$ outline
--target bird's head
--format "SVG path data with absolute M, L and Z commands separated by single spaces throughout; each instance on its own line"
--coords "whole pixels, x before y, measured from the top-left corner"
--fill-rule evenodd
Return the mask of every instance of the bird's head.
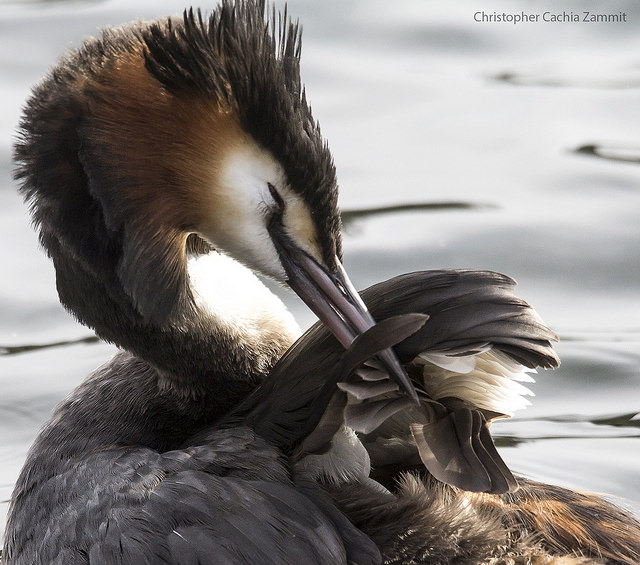
M 58 68 L 34 96 L 23 123 L 24 142 L 18 145 L 19 176 L 25 177 L 26 195 L 34 200 L 35 217 L 47 248 L 70 247 L 99 278 L 114 277 L 139 318 L 161 326 L 185 314 L 192 302 L 185 265 L 189 238 L 195 237 L 258 272 L 288 284 L 346 346 L 374 322 L 341 266 L 341 246 L 336 175 L 331 154 L 308 105 L 299 75 L 300 35 L 298 26 L 283 16 L 266 17 L 264 3 L 249 0 L 233 3 L 225 1 L 206 19 L 190 10 L 183 17 L 103 33 L 102 39 L 90 41 Z M 408 381 L 394 355 L 387 350 L 383 360 L 408 388 Z M 53 163 L 53 145 L 62 158 Z M 53 186 L 58 174 L 65 186 Z

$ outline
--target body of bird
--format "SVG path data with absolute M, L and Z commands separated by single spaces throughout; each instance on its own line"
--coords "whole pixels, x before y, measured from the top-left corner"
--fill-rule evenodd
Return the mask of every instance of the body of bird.
M 493 419 L 509 415 L 523 404 L 529 370 L 559 363 L 550 342 L 556 338 L 527 304 L 514 296 L 512 279 L 495 273 L 475 271 L 428 271 L 403 275 L 357 293 L 342 268 L 336 174 L 331 155 L 310 110 L 299 76 L 300 33 L 286 16 L 266 15 L 263 2 L 224 2 L 206 19 L 190 10 L 181 18 L 108 30 L 59 62 L 28 100 L 15 149 L 17 173 L 43 245 L 55 264 L 59 300 L 82 322 L 122 350 L 92 374 L 59 405 L 30 450 L 12 496 L 3 555 L 5 564 L 262 563 L 634 563 L 640 560 L 640 527 L 632 516 L 598 498 L 515 479 L 494 448 L 488 425 Z M 300 338 L 293 318 L 251 271 L 286 282 L 322 320 Z

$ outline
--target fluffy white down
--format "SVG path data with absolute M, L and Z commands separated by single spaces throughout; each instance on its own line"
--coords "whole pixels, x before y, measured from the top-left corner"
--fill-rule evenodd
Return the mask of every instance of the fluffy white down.
M 356 481 L 366 481 L 370 473 L 370 458 L 368 453 L 353 430 L 343 425 L 336 433 L 332 440 L 331 447 L 326 453 L 319 455 L 309 455 L 300 460 L 296 466 L 296 471 L 306 475 L 315 480 L 323 480 L 335 484 Z
M 521 384 L 521 382 L 535 382 L 529 373 L 536 373 L 535 369 L 527 368 L 500 351 L 488 350 L 478 354 L 461 357 L 449 357 L 445 355 L 422 353 L 414 362 L 423 365 L 424 386 L 429 395 L 436 399 L 447 397 L 455 397 L 466 401 L 480 408 L 511 416 L 516 411 L 531 404 L 524 396 L 534 396 L 533 392 Z
M 213 252 L 206 255 L 188 259 L 188 266 L 191 288 L 198 306 L 206 313 L 216 318 L 219 323 L 227 325 L 234 333 L 240 333 L 249 338 L 258 339 L 278 333 L 288 337 L 292 343 L 301 335 L 301 330 L 293 317 L 281 300 L 266 287 L 253 272 L 236 261 L 224 255 Z

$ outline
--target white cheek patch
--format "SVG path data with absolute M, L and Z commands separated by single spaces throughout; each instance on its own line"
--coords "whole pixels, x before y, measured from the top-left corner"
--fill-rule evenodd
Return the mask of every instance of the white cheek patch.
M 206 199 L 208 212 L 202 235 L 217 248 L 223 250 L 252 269 L 260 271 L 281 281 L 286 278 L 276 250 L 267 229 L 269 217 L 279 206 L 269 188 L 269 183 L 277 190 L 284 203 L 283 225 L 287 233 L 297 245 L 319 261 L 320 255 L 316 232 L 309 209 L 302 198 L 288 187 L 283 169 L 270 153 L 262 149 L 249 138 L 243 137 L 229 148 L 214 173 L 210 197 Z
M 280 280 L 285 278 L 278 256 L 267 230 L 267 220 L 270 213 L 269 204 L 273 201 L 268 189 L 268 183 L 283 185 L 285 177 L 282 169 L 270 154 L 247 141 L 231 148 L 224 162 L 218 178 L 215 200 L 214 224 L 208 235 L 214 245 L 224 250 L 250 267 L 261 271 Z
M 460 357 L 456 357 L 437 354 L 421 354 L 413 362 L 423 366 L 424 389 L 434 399 L 453 397 L 461 399 L 480 408 L 511 416 L 516 411 L 531 404 L 524 396 L 534 396 L 533 392 L 520 383 L 525 382 L 530 383 L 535 382 L 529 373 L 536 373 L 535 369 L 529 369 L 498 350 L 488 350 L 478 354 Z

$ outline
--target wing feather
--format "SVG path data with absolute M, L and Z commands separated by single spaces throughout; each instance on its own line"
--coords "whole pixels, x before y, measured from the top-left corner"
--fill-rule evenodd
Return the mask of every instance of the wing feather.
M 557 338 L 528 304 L 513 294 L 514 280 L 490 271 L 441 270 L 405 274 L 365 289 L 361 294 L 378 325 L 356 339 L 346 354 L 322 326 L 314 326 L 282 357 L 265 384 L 239 412 L 246 409 L 251 426 L 292 452 L 317 426 L 332 397 L 343 394 L 347 401 L 333 405 L 345 406 L 340 420 L 358 432 L 371 457 L 372 468 L 414 465 L 417 457 L 436 478 L 468 490 L 499 492 L 515 488 L 516 482 L 494 447 L 486 420 L 510 414 L 529 403 L 524 396 L 532 393 L 518 381 L 532 382 L 529 372 L 536 367 L 552 368 L 559 364 L 551 342 Z M 420 407 L 413 406 L 396 388 L 373 357 L 379 351 L 394 346 L 420 396 Z M 316 433 L 310 445 L 331 445 L 332 437 Z M 335 434 L 337 427 L 325 426 L 324 431 Z

